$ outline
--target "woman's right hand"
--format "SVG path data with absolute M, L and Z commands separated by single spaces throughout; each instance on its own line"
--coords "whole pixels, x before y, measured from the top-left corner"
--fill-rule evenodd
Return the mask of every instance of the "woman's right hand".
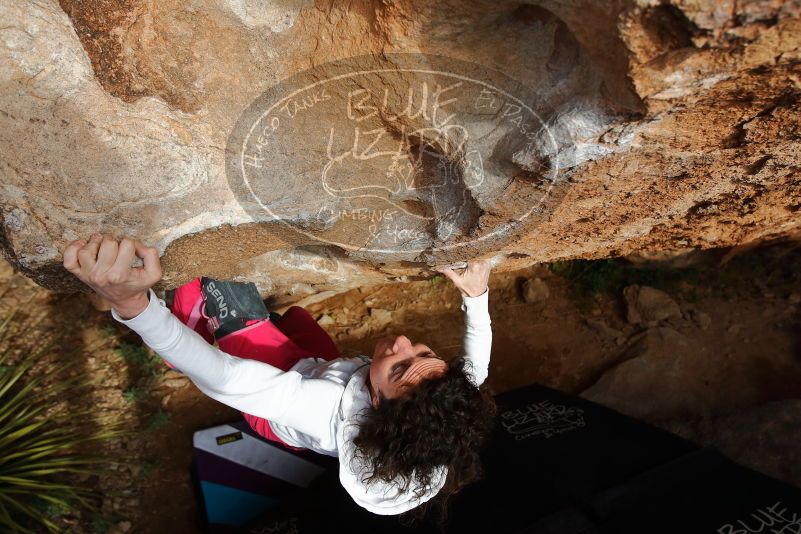
M 138 241 L 126 237 L 118 240 L 110 236 L 95 234 L 88 240 L 77 240 L 70 243 L 64 251 L 63 265 L 69 271 L 94 290 L 99 296 L 108 301 L 123 319 L 135 317 L 147 307 L 149 300 L 147 291 L 161 279 L 162 273 L 158 252 L 154 247 L 148 247 Z M 143 259 L 143 267 L 133 267 L 132 263 L 135 257 Z
M 467 266 L 461 273 L 457 273 L 451 268 L 445 268 L 440 271 L 452 281 L 462 294 L 468 297 L 476 297 L 481 295 L 488 289 L 488 281 L 491 268 L 491 264 L 489 260 L 475 260 L 468 262 Z

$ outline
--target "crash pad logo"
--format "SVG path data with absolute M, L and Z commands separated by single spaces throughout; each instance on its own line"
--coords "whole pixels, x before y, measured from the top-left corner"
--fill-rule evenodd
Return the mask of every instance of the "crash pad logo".
M 558 167 L 556 143 L 532 102 L 530 91 L 498 71 L 443 57 L 412 54 L 390 54 L 379 56 L 366 56 L 320 65 L 298 74 L 266 91 L 242 114 L 227 142 L 226 161 L 228 180 L 239 202 L 257 222 L 275 221 L 290 228 L 306 241 L 321 241 L 352 251 L 395 254 L 459 248 L 474 242 L 512 235 L 546 197 Z M 512 181 L 523 179 L 529 184 L 524 197 Z M 506 206 L 496 213 L 495 206 Z
M 585 426 L 584 410 L 553 403 L 549 401 L 542 401 L 537 403 L 533 403 L 521 408 L 501 413 L 501 423 L 504 429 L 518 440 L 539 436 L 550 438 Z
M 801 517 L 797 512 L 793 512 L 779 501 L 772 505 L 766 506 L 751 513 L 749 517 L 740 519 L 734 522 L 725 524 L 718 528 L 717 534 L 801 534 Z

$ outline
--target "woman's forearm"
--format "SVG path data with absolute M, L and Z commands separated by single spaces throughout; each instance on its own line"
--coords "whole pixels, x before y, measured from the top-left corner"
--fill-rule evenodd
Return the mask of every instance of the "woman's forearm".
M 464 340 L 465 357 L 468 363 L 473 380 L 476 386 L 480 386 L 488 376 L 488 369 L 490 361 L 492 341 L 492 334 L 491 321 L 488 309 L 488 290 L 476 297 L 463 297 L 462 309 L 464 310 L 466 326 Z

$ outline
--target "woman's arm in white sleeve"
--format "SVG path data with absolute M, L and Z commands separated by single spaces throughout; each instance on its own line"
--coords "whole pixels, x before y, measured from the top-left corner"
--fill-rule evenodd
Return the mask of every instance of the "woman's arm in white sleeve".
M 467 369 L 476 386 L 480 386 L 488 376 L 492 342 L 492 333 L 491 322 L 488 307 L 488 290 L 476 297 L 463 296 L 462 309 L 465 313 L 465 319 L 466 325 L 464 339 L 465 358 L 468 364 Z
M 139 334 L 148 346 L 179 369 L 208 396 L 238 410 L 284 425 L 313 436 L 329 430 L 332 412 L 338 408 L 342 393 L 341 388 L 332 382 L 324 380 L 308 379 L 293 371 L 285 372 L 266 363 L 239 358 L 223 352 L 207 342 L 198 334 L 179 321 L 151 291 L 148 307 L 133 319 L 123 320 L 113 311 L 114 318 Z

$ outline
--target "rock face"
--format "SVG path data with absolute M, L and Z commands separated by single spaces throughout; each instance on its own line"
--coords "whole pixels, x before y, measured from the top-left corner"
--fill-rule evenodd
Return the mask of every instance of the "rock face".
M 540 278 L 532 278 L 524 281 L 522 285 L 522 294 L 524 302 L 529 303 L 544 302 L 550 297 L 550 291 L 548 285 Z
M 703 385 L 704 377 L 715 364 L 706 362 L 697 354 L 704 349 L 692 347 L 692 341 L 679 332 L 669 327 L 650 328 L 638 336 L 622 355 L 620 363 L 607 372 L 593 385 L 581 394 L 586 398 L 640 418 L 659 417 L 668 414 L 691 412 L 704 405 L 703 398 L 705 391 Z
M 627 308 L 627 319 L 630 324 L 649 326 L 655 326 L 661 321 L 671 318 L 681 317 L 681 311 L 678 304 L 666 293 L 660 290 L 646 286 L 633 285 L 624 288 L 623 293 Z
M 67 291 L 78 286 L 60 267 L 60 252 L 68 241 L 97 231 L 132 235 L 161 248 L 167 287 L 201 274 L 252 279 L 283 303 L 317 292 L 421 276 L 432 266 L 479 256 L 506 258 L 505 268 L 569 258 L 590 258 L 683 248 L 725 246 L 794 234 L 801 226 L 801 112 L 801 2 L 796 0 L 540 1 L 347 2 L 292 0 L 106 1 L 46 0 L 0 4 L 0 246 L 10 262 L 44 286 Z

